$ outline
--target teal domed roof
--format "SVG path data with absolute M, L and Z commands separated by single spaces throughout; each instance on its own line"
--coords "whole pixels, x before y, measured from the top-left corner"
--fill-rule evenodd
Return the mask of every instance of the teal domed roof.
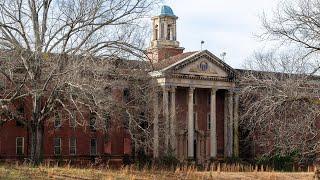
M 161 8 L 160 16 L 175 16 L 172 9 L 170 9 L 172 8 L 166 5 L 163 5 Z

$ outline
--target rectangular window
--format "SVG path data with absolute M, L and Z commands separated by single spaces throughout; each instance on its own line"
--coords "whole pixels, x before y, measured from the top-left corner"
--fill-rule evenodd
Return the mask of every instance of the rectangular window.
M 194 91 L 193 100 L 193 104 L 196 105 L 197 103 L 196 91 L 195 93 Z
M 17 137 L 16 140 L 16 154 L 19 155 L 23 155 L 24 153 L 24 137 Z
M 54 155 L 61 155 L 61 138 L 54 138 Z
M 69 141 L 69 149 L 70 147 L 69 151 L 70 155 L 76 155 L 76 151 L 77 139 L 75 137 L 71 137 Z
M 211 92 L 208 96 L 207 102 L 208 100 L 208 105 L 211 105 Z
M 207 115 L 207 130 L 210 130 L 211 126 L 211 119 L 210 121 L 211 116 L 209 112 Z
M 77 112 L 73 111 L 71 116 L 70 117 L 69 121 L 70 127 L 71 127 L 75 128 L 77 124 L 76 119 L 76 113 Z
M 62 125 L 61 120 L 61 116 L 57 113 L 56 112 L 54 119 L 54 127 L 56 128 L 60 128 Z
M 97 155 L 97 139 L 94 138 L 90 140 L 90 155 Z

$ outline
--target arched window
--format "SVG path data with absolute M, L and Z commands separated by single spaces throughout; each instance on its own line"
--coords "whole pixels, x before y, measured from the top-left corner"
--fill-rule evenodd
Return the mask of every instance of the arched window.
M 203 71 L 207 71 L 208 69 L 208 63 L 206 62 L 201 62 L 199 67 L 201 71 L 202 70 Z
M 171 36 L 172 26 L 170 25 L 168 25 L 167 30 L 167 40 L 171 40 Z

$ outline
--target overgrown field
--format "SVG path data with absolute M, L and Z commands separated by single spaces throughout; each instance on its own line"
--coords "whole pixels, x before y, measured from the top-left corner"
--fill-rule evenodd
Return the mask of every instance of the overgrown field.
M 223 172 L 211 171 L 203 172 L 195 170 L 190 168 L 182 170 L 168 171 L 156 169 L 152 170 L 143 170 L 139 171 L 132 168 L 123 168 L 119 170 L 86 168 L 84 169 L 63 167 L 40 167 L 34 168 L 26 166 L 10 165 L 0 165 L 0 179 L 43 179 L 82 179 L 86 180 L 93 179 L 154 179 L 158 180 L 163 179 L 258 179 L 269 180 L 280 179 L 278 180 L 287 179 L 314 179 L 314 173 L 301 172 L 299 173 L 291 173 L 269 172 Z

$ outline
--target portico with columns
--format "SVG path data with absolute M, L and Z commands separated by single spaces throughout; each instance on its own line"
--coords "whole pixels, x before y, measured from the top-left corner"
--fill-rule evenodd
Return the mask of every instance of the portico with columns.
M 239 147 L 238 132 L 238 112 L 239 100 L 236 89 L 236 73 L 230 66 L 207 50 L 183 53 L 183 48 L 179 47 L 179 43 L 176 39 L 176 22 L 177 18 L 169 6 L 162 7 L 160 15 L 152 18 L 154 35 L 148 52 L 154 68 L 150 73 L 157 85 L 158 89 L 154 97 L 154 120 L 153 124 L 154 132 L 153 156 L 156 158 L 163 155 L 172 153 L 181 160 L 195 160 L 200 163 L 213 159 L 236 156 L 238 156 Z M 162 57 L 158 54 L 169 52 L 168 57 Z M 165 30 L 174 27 L 174 30 L 170 30 L 165 34 L 163 34 Z

